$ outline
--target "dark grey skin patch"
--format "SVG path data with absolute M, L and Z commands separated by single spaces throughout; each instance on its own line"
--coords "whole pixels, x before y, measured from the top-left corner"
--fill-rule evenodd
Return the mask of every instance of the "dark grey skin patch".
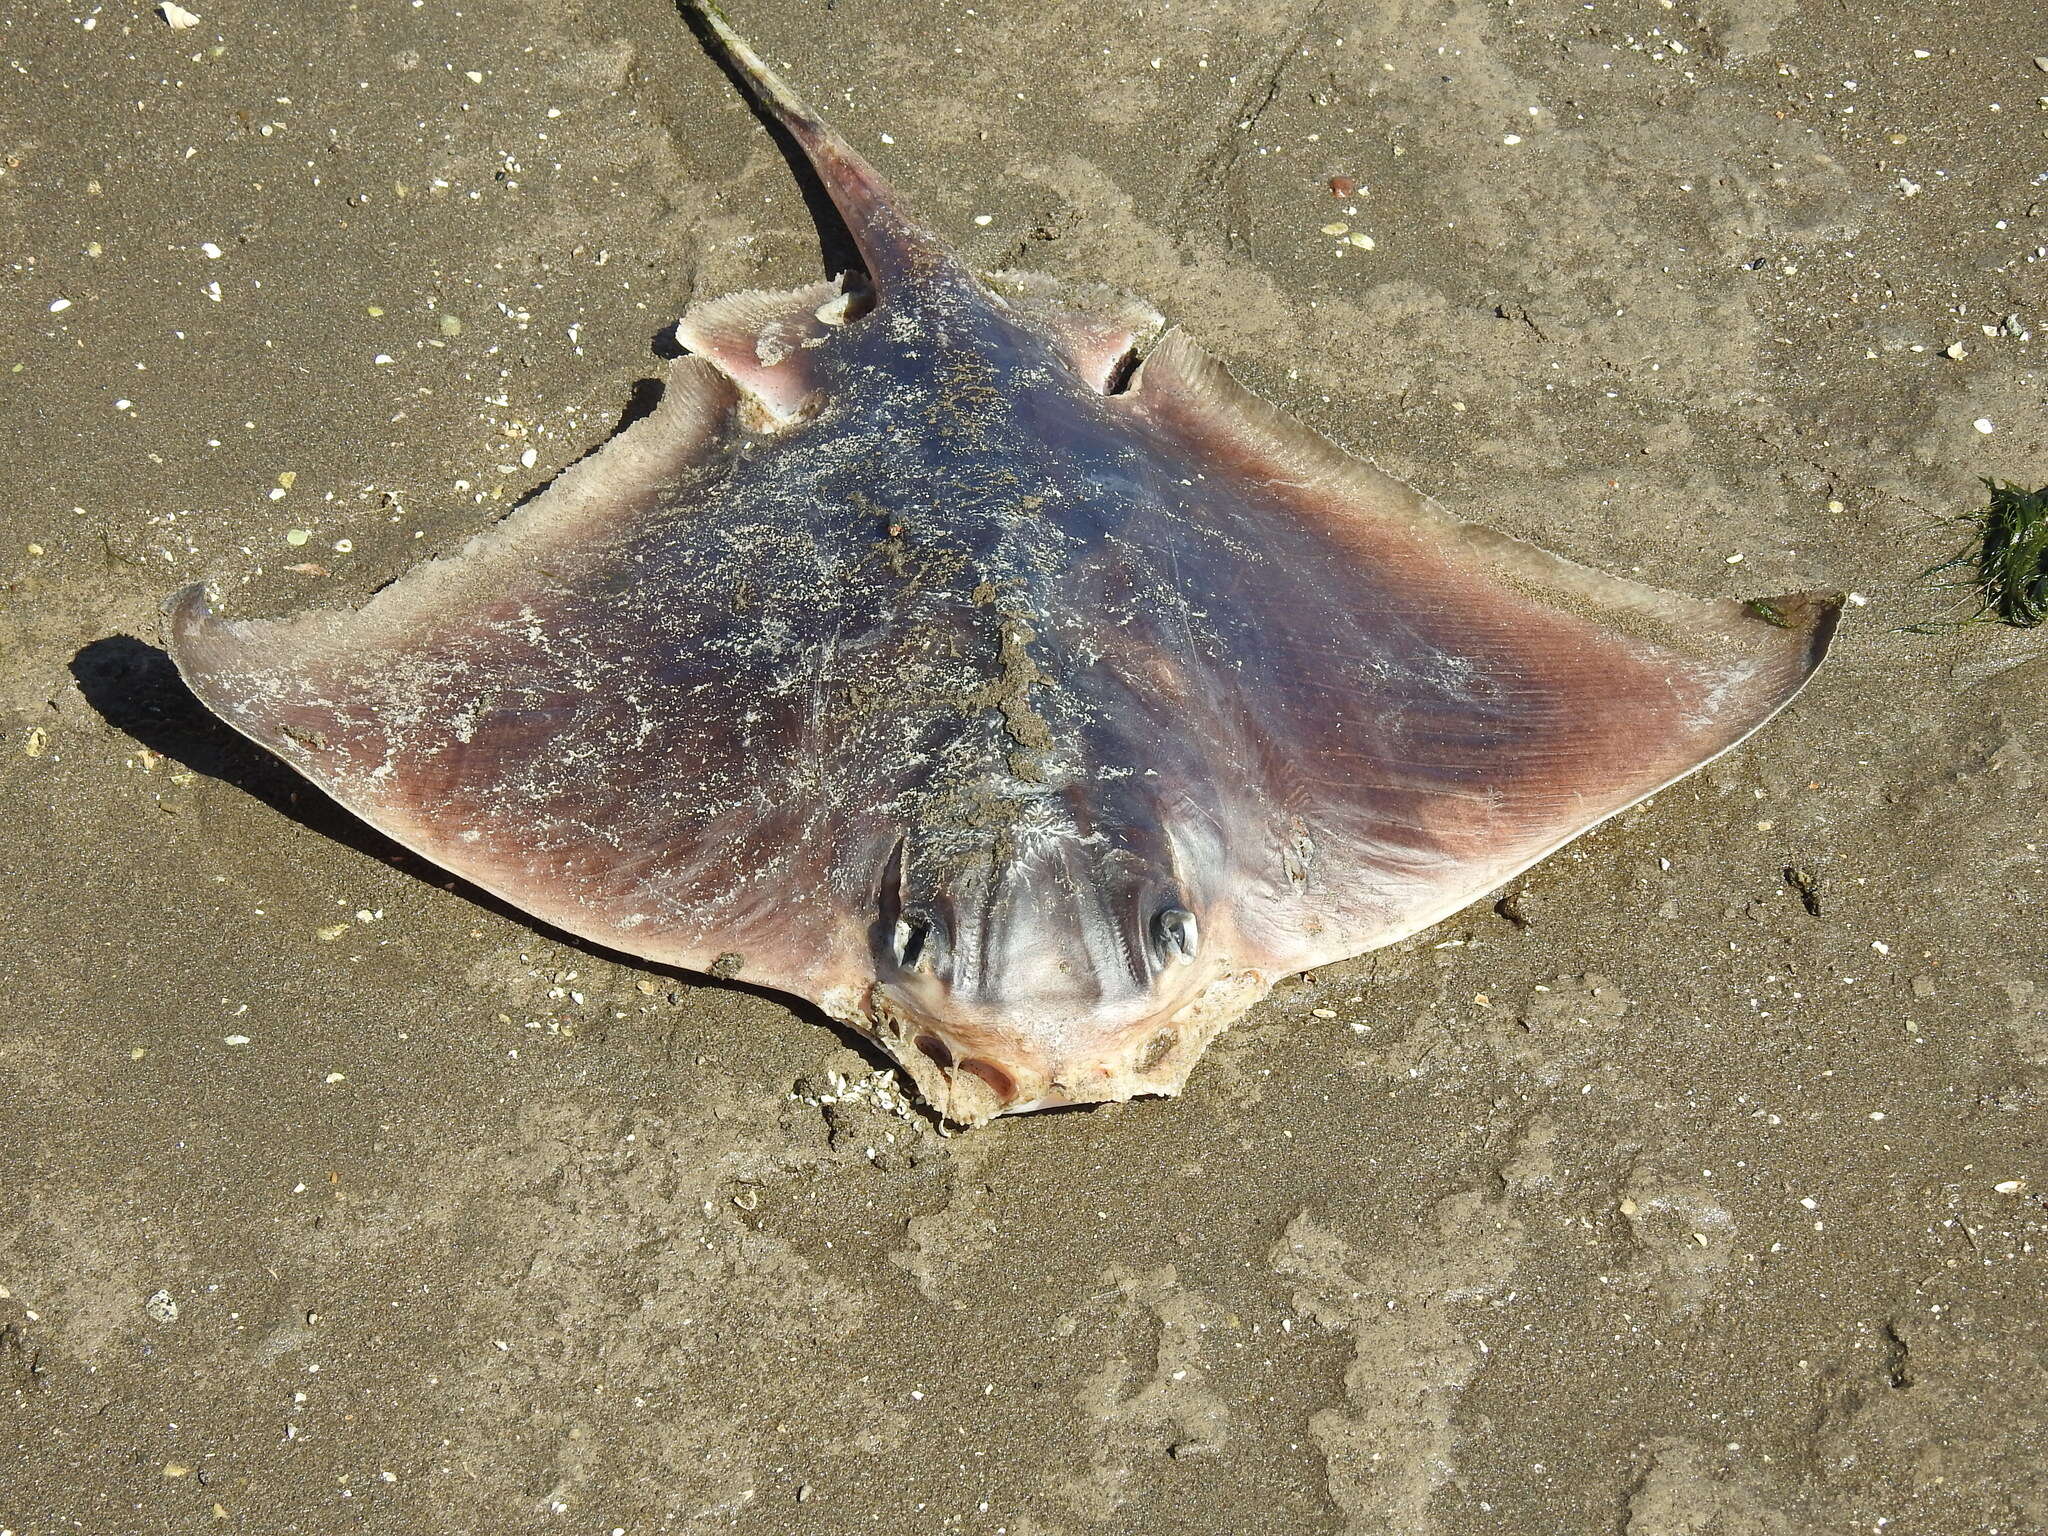
M 1178 1091 L 1207 1041 L 1289 974 L 1388 944 L 1448 916 L 1580 833 L 1736 745 L 1790 700 L 1822 658 L 1840 605 L 1831 593 L 1701 601 L 1591 571 L 1454 517 L 1250 395 L 1140 300 L 1021 274 L 974 275 L 907 214 L 878 176 L 706 8 L 703 19 L 741 77 L 809 155 L 864 255 L 866 277 L 779 294 L 739 294 L 690 311 L 661 408 L 456 555 L 420 566 L 359 610 L 262 623 L 221 619 L 196 587 L 172 601 L 168 643 L 198 697 L 358 814 L 433 861 L 564 929 L 649 960 L 743 978 L 806 997 L 879 1041 L 951 1120 Z

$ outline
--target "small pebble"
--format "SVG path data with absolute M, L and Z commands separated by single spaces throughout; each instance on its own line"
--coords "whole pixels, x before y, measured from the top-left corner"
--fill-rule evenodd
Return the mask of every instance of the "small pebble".
M 1973 423 L 1975 430 L 1981 434 L 1990 435 L 1996 431 L 1995 423 L 1989 418 L 1978 418 Z
M 1311 1008 L 1311 1016 L 1322 1019 L 1333 1019 L 1337 1017 L 1335 1010 L 1325 1007 Z
M 2013 1179 L 1999 1182 L 1994 1187 L 1996 1192 L 2004 1194 L 2018 1194 L 2024 1192 L 2027 1186 L 2025 1179 Z
M 1321 232 L 1327 236 L 1336 237 L 1341 237 L 1349 233 L 1349 225 L 1342 222 L 1333 222 L 1322 226 Z
M 171 0 L 166 0 L 158 6 L 158 12 L 171 30 L 184 30 L 197 25 L 201 17 Z
M 1353 196 L 1356 192 L 1358 185 L 1354 178 L 1344 175 L 1335 175 L 1328 179 L 1328 186 L 1333 195 L 1341 198 Z
M 1962 360 L 1968 356 L 1967 350 L 1963 343 L 1958 341 L 1943 349 L 1942 356 L 1952 360 Z
M 287 531 L 285 536 L 287 544 L 296 547 L 305 545 L 311 537 L 311 531 L 303 528 L 295 528 Z
M 60 297 L 48 305 L 49 313 L 60 313 L 72 307 L 72 301 L 67 298 Z
M 1360 232 L 1353 232 L 1347 238 L 1347 243 L 1356 248 L 1364 250 L 1371 250 L 1375 248 L 1375 242 L 1371 237 Z

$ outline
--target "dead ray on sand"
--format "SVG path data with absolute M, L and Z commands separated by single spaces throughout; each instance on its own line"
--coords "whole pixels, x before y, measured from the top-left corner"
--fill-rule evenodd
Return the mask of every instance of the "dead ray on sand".
M 564 930 L 657 962 L 737 976 L 809 998 L 880 1042 L 952 1120 L 1177 1091 L 1209 1040 L 1287 975 L 1390 943 L 1439 921 L 1571 839 L 1741 742 L 1794 696 L 1826 651 L 1839 604 L 1829 593 L 1702 601 L 1590 570 L 1451 515 L 1253 396 L 1148 305 L 1116 291 L 971 270 L 706 7 L 705 27 L 758 100 L 807 154 L 859 248 L 866 273 L 781 293 L 739 293 L 690 309 L 660 408 L 452 558 L 424 563 L 361 608 L 268 622 L 220 619 L 199 587 L 175 599 L 168 630 L 180 671 L 211 709 L 407 847 Z

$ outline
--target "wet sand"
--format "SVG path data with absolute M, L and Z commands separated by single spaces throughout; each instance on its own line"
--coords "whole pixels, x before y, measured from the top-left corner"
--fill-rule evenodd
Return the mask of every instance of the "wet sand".
M 0 1530 L 15 1532 L 1217 1532 L 1714 1536 L 2048 1532 L 2048 950 L 2048 649 L 2038 631 L 1906 632 L 1946 599 L 1915 579 L 1959 541 L 1936 522 L 1982 502 L 1978 476 L 2048 482 L 2047 29 L 2024 4 L 1880 15 L 1793 4 L 984 6 L 735 0 L 734 20 L 981 265 L 1111 280 L 1147 296 L 1258 389 L 1450 506 L 1588 563 L 1697 593 L 1854 592 L 1832 664 L 1759 738 L 1420 938 L 1286 986 L 1214 1046 L 1182 1099 L 1040 1115 L 949 1138 L 878 1090 L 878 1059 L 781 998 L 636 966 L 545 932 L 408 859 L 201 712 L 155 648 L 158 601 L 210 576 L 243 614 L 358 601 L 426 552 L 450 549 L 601 441 L 645 398 L 668 322 L 690 299 L 821 276 L 816 229 L 773 142 L 660 0 L 222 8 L 187 29 L 122 5 L 0 9 L 11 443 L 0 515 L 0 796 L 13 876 L 0 890 L 11 961 L 0 1039 Z

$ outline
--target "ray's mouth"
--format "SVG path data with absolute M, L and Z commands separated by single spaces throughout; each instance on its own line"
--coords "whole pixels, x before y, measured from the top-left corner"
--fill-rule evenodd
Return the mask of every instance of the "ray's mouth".
M 871 1032 L 946 1119 L 973 1126 L 1002 1115 L 1176 1093 L 1210 1033 L 1191 1012 L 1202 1009 L 1202 993 L 1117 1037 L 1062 1059 L 1044 1060 L 1008 1041 L 983 1037 L 970 1025 L 939 1022 L 881 981 L 870 989 L 868 1010 Z
M 1019 1081 L 1015 1074 L 992 1061 L 973 1055 L 958 1056 L 945 1040 L 929 1030 L 921 1030 L 911 1040 L 912 1047 L 943 1073 L 958 1072 L 968 1074 L 982 1083 L 1006 1108 L 1018 1097 Z

